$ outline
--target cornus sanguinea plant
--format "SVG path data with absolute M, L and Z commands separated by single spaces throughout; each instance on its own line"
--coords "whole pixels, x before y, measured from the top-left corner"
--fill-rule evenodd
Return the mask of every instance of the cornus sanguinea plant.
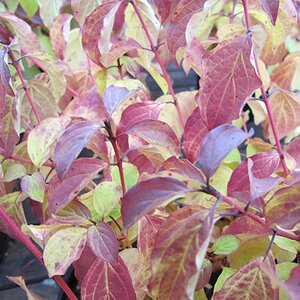
M 124 0 L 108 1 L 84 0 L 58 1 L 0 1 L 0 90 L 0 160 L 0 230 L 26 245 L 57 282 L 71 300 L 78 299 L 62 278 L 69 267 L 74 267 L 82 300 L 189 299 L 300 299 L 299 241 L 300 207 L 300 87 L 299 75 L 300 57 L 298 1 L 286 0 L 175 0 Z M 175 93 L 166 68 L 170 63 L 181 64 L 186 74 L 193 70 L 200 76 L 200 90 Z M 145 82 L 146 73 L 153 77 L 164 95 L 153 100 Z M 30 199 L 31 209 L 41 225 L 28 225 L 23 207 L 25 199 Z M 23 277 L 9 277 L 23 288 L 30 299 L 39 299 L 26 286 Z M 249 112 L 264 133 L 259 135 L 249 125 Z M 89 149 L 90 155 L 82 155 L 83 149 Z

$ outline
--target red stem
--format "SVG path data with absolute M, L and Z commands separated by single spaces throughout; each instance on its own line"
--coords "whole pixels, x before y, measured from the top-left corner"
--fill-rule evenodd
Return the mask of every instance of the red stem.
M 9 54 L 12 61 L 12 63 L 15 68 L 18 75 L 20 79 L 24 90 L 27 98 L 30 104 L 36 118 L 39 124 L 41 121 L 41 119 L 37 110 L 35 106 L 35 104 L 31 96 L 26 83 L 23 75 L 20 68 L 18 63 L 14 58 L 12 53 Z
M 282 149 L 277 129 L 275 125 L 274 117 L 271 108 L 266 92 L 263 85 L 260 88 L 263 98 L 269 118 L 269 120 L 272 130 L 276 144 L 278 154 L 279 154 L 284 173 L 286 177 L 290 174 L 289 173 L 287 166 Z M 250 25 L 250 21 L 248 8 L 248 4 L 247 0 L 242 0 L 243 5 L 244 9 L 244 13 L 247 31 L 247 32 L 251 32 Z M 254 53 L 254 59 L 258 75 L 261 79 L 261 75 L 259 67 L 257 58 L 255 52 Z
M 31 163 L 32 165 L 32 161 L 30 159 L 22 158 L 24 157 L 13 156 L 13 155 L 9 158 L 16 161 L 24 162 L 25 163 Z M 52 168 L 54 168 L 54 164 L 51 162 L 46 162 L 42 165 Z
M 39 61 L 33 57 L 29 56 L 27 57 L 43 71 L 47 73 L 47 71 L 43 64 Z M 78 97 L 80 94 L 72 88 L 71 87 L 67 85 L 66 88 L 74 97 Z M 26 49 L 21 48 L 21 52 L 26 55 L 29 53 L 25 50 Z
M 170 78 L 163 63 L 156 47 L 150 34 L 141 14 L 134 0 L 130 0 L 132 1 L 129 1 L 132 5 L 139 19 L 143 29 L 151 46 L 151 48 L 155 56 L 157 61 L 160 66 L 165 80 L 166 80 L 168 87 L 170 93 L 172 97 L 179 117 L 182 126 L 184 129 L 185 123 L 184 118 L 180 108 L 173 88 L 171 82 Z
M 0 207 L 0 216 L 5 222 L 13 232 L 15 237 L 17 237 L 32 253 L 39 261 L 43 266 L 45 266 L 42 258 L 42 254 L 41 252 L 32 242 L 20 229 L 16 224 L 10 217 L 3 208 Z M 62 289 L 68 297 L 69 299 L 73 300 L 77 300 L 77 298 L 69 287 L 64 280 L 59 276 L 57 275 L 53 277 L 53 278 Z
M 255 221 L 268 228 L 269 228 L 266 224 L 264 220 L 257 216 L 247 210 L 247 211 L 243 208 L 241 207 L 233 201 L 226 197 L 222 196 L 222 200 L 233 207 L 237 209 L 238 211 L 254 220 Z M 274 231 L 276 231 L 278 235 L 300 242 L 300 236 L 295 235 L 287 232 L 280 229 L 274 228 Z

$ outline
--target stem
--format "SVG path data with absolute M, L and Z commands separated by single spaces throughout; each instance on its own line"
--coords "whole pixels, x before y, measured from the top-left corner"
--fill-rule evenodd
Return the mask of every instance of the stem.
M 265 89 L 263 85 L 260 88 L 263 98 L 269 118 L 269 120 L 272 130 L 273 134 L 276 144 L 278 154 L 279 154 L 284 173 L 286 177 L 290 174 L 289 173 L 285 159 L 280 142 L 280 141 L 277 129 L 275 125 L 274 117 L 271 108 Z M 247 32 L 251 34 L 250 24 L 250 20 L 248 8 L 248 4 L 247 0 L 242 0 L 243 5 L 244 9 L 244 13 L 246 25 Z M 258 75 L 261 79 L 261 75 L 258 63 L 258 60 L 256 56 L 255 52 L 253 52 L 254 59 Z
M 43 71 L 47 73 L 47 71 L 43 64 L 39 61 L 33 57 L 29 56 L 27 57 Z M 72 88 L 71 87 L 67 85 L 66 88 L 74 97 L 78 97 L 80 94 Z M 25 55 L 29 54 L 28 53 L 25 49 L 21 48 L 21 52 Z
M 119 57 L 117 61 L 118 65 L 117 66 L 119 74 L 121 80 L 123 80 L 122 66 L 120 62 L 120 61 Z
M 233 201 L 228 198 L 223 196 L 222 199 L 225 202 L 235 208 L 240 212 L 249 217 L 258 223 L 268 228 L 269 228 L 266 224 L 264 220 L 250 212 L 241 207 Z M 273 230 L 277 232 L 278 235 L 291 239 L 296 241 L 300 241 L 300 236 L 299 236 L 289 233 L 277 228 L 273 228 Z
M 264 256 L 264 260 L 263 258 L 264 261 L 267 257 L 269 253 L 274 242 L 275 238 L 277 234 L 277 230 L 275 230 L 274 229 L 273 234 L 268 247 L 266 252 Z
M 160 66 L 165 80 L 166 80 L 168 87 L 170 93 L 173 99 L 182 127 L 184 128 L 185 124 L 184 118 L 178 103 L 170 78 L 163 63 L 156 47 L 146 25 L 138 8 L 134 0 L 129 0 L 129 1 L 132 5 L 140 21 L 142 27 L 144 31 L 151 46 L 151 48 L 155 56 L 157 61 Z
M 20 68 L 18 63 L 14 58 L 12 53 L 10 51 L 9 55 L 12 61 L 12 63 L 15 68 L 18 75 L 20 79 L 24 90 L 27 98 L 30 104 L 36 118 L 38 123 L 42 122 L 38 112 L 34 102 L 31 96 L 26 83 L 23 75 Z
M 45 266 L 42 258 L 42 254 L 41 252 L 32 242 L 20 229 L 3 208 L 0 207 L 0 216 L 5 222 L 13 232 L 15 237 L 17 237 L 32 253 L 39 261 L 43 266 Z M 69 298 L 69 299 L 73 300 L 77 300 L 77 298 L 61 276 L 56 275 L 53 278 L 62 289 Z
M 28 163 L 32 164 L 32 161 L 29 159 L 24 158 L 16 156 L 12 156 L 14 155 L 10 156 L 10 159 L 17 161 L 24 162 L 24 163 Z M 46 162 L 42 165 L 52 168 L 54 168 L 54 164 L 53 163 L 49 161 L 50 162 Z

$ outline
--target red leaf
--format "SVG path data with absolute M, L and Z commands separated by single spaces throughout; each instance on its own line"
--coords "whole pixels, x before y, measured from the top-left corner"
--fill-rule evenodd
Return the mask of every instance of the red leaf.
M 197 163 L 207 178 L 210 178 L 216 171 L 223 160 L 232 150 L 238 146 L 247 138 L 247 134 L 243 131 L 233 125 L 226 124 L 218 127 L 209 132 L 209 133 L 205 138 L 199 155 L 199 159 Z
M 164 22 L 167 18 L 169 15 L 171 7 L 171 0 L 155 0 L 153 1 L 156 7 L 157 7 L 158 13 L 161 17 L 161 23 L 165 23 Z
M 202 120 L 200 116 L 200 114 L 199 107 L 197 107 L 187 121 L 184 130 L 184 138 L 183 145 L 185 154 L 188 160 L 192 162 L 193 163 L 198 159 L 203 140 L 208 133 L 209 131 L 208 129 Z
M 275 152 L 262 152 L 254 155 L 246 159 L 234 170 L 228 183 L 227 195 L 236 198 L 240 201 L 246 203 L 250 202 L 251 196 L 251 188 L 249 175 L 258 179 L 263 179 L 268 178 L 274 173 L 280 162 L 279 155 Z M 248 162 L 250 158 L 253 163 L 250 174 L 249 172 Z
M 80 285 L 81 285 L 84 278 L 92 264 L 97 260 L 97 258 L 90 249 L 87 245 L 86 245 L 79 259 L 72 263 L 75 271 L 75 276 L 77 279 Z
M 275 273 L 275 266 L 273 262 L 268 264 L 262 261 L 262 258 L 259 257 L 251 261 L 243 266 L 236 272 L 226 280 L 222 289 L 218 292 L 214 294 L 214 300 L 219 300 L 228 299 L 232 300 L 245 299 L 250 299 L 250 294 L 252 299 L 256 299 L 277 300 L 279 296 L 279 292 L 277 287 L 274 287 L 273 283 L 269 277 L 265 272 L 261 270 L 261 265 L 267 264 L 267 266 L 272 268 Z
M 132 281 L 130 275 L 126 266 L 119 256 L 118 263 L 111 264 L 105 262 L 101 260 L 96 260 L 89 269 L 83 280 L 81 287 L 81 300 L 101 300 L 114 299 L 131 300 L 135 300 L 136 298 L 135 292 L 132 285 Z
M 96 88 L 94 87 L 88 91 L 72 100 L 72 101 L 64 110 L 63 115 L 73 117 L 78 117 L 98 123 L 102 123 L 104 119 L 108 117 L 108 115 L 104 107 L 103 101 L 101 97 L 98 93 Z
M 105 138 L 101 131 L 99 130 L 100 131 L 96 131 L 86 145 L 86 149 L 87 148 L 91 150 L 99 157 L 106 162 L 110 163 L 109 162 L 108 153 L 108 149 L 105 140 Z
M 205 0 L 181 0 L 173 12 L 171 16 L 171 21 L 167 31 L 167 42 L 168 48 L 172 56 L 175 57 L 177 50 L 181 47 L 186 47 L 186 39 L 185 35 L 186 27 L 190 19 L 195 13 L 199 12 L 203 9 Z
M 286 229 L 292 229 L 296 224 L 300 223 L 300 183 L 298 182 L 292 186 L 284 188 L 277 190 L 273 196 L 267 203 L 265 207 L 265 216 L 267 225 L 271 226 L 278 225 Z
M 142 101 L 144 102 L 133 103 L 133 104 L 129 106 L 123 111 L 122 116 L 117 128 L 117 136 L 126 131 L 130 126 L 134 125 L 134 124 L 147 119 L 157 119 L 161 110 L 164 106 L 160 103 L 156 103 L 151 101 Z
M 71 165 L 76 158 L 85 146 L 85 145 L 89 140 L 94 133 L 100 126 L 92 122 L 88 121 L 80 121 L 75 123 L 68 127 L 65 131 L 61 136 L 58 141 L 54 151 L 54 158 L 55 168 L 60 179 L 67 173 Z
M 112 42 L 111 37 L 116 16 L 119 10 L 123 10 L 127 3 L 120 1 L 111 1 L 99 5 L 85 20 L 82 30 L 82 43 L 85 50 L 90 59 L 95 63 L 103 67 L 103 66 L 108 67 L 111 62 L 126 53 L 126 52 L 140 47 L 138 43 L 132 40 L 118 42 Z
M 272 24 L 275 26 L 275 23 L 278 15 L 279 7 L 279 0 L 261 0 L 261 3 L 263 8 L 266 13 L 270 16 Z
M 300 291 L 300 265 L 299 265 L 292 269 L 289 279 L 285 281 L 285 284 L 287 292 L 290 295 L 291 299 L 291 300 L 295 300 L 299 299 Z
M 153 145 L 157 144 L 166 148 L 171 154 L 175 155 L 180 153 L 180 143 L 175 133 L 168 124 L 158 120 L 148 120 L 136 123 L 129 128 L 125 133 L 127 134 L 131 134 L 140 138 Z
M 93 226 L 89 227 L 88 232 L 88 238 L 87 242 L 89 247 L 97 258 L 101 259 L 106 262 L 111 263 L 118 263 L 119 245 L 114 232 L 109 225 L 104 222 L 100 222 Z
M 262 84 L 252 63 L 253 58 L 252 53 L 253 49 L 251 36 L 238 36 L 233 39 L 223 41 L 213 50 L 204 54 L 201 60 L 201 87 L 196 97 L 200 108 L 200 113 L 204 122 L 210 130 L 224 123 L 229 123 L 233 120 L 238 118 L 241 110 L 245 103 L 247 98 Z
M 52 47 L 53 50 L 57 57 L 61 59 L 62 60 L 64 59 L 65 49 L 67 44 L 65 39 L 64 36 L 64 32 L 66 32 L 70 31 L 70 23 L 73 16 L 69 14 L 63 14 L 65 13 L 58 15 L 55 19 L 50 29 L 50 40 Z
M 155 168 L 151 161 L 142 153 L 139 152 L 139 150 L 134 149 L 127 151 L 127 155 L 129 162 L 136 166 L 138 169 L 139 173 L 147 172 L 149 174 L 155 173 L 157 169 L 158 168 Z
M 165 161 L 162 166 L 158 171 L 168 170 L 174 172 L 191 179 L 198 181 L 202 183 L 206 183 L 202 175 L 197 168 L 188 161 L 188 160 L 184 159 L 180 159 L 174 156 L 172 156 Z
M 239 218 L 234 220 L 226 227 L 222 233 L 224 235 L 237 235 L 235 236 L 241 235 L 248 234 L 252 236 L 271 235 L 273 231 L 265 226 L 246 216 L 243 216 Z
M 169 200 L 174 200 L 175 196 L 179 197 L 183 194 L 187 192 L 191 191 L 184 183 L 174 178 L 160 177 L 149 179 L 138 183 L 130 189 L 127 192 L 124 196 L 121 210 L 124 229 L 127 229 L 131 226 L 147 213 Z
M 297 138 L 288 145 L 286 149 L 286 152 L 292 156 L 295 160 L 298 167 L 300 166 L 300 138 Z
M 86 185 L 97 173 L 104 169 L 107 165 L 102 161 L 98 159 L 90 158 L 80 158 L 73 162 L 68 171 L 62 179 L 62 181 L 59 180 L 58 175 L 55 175 L 51 180 L 48 187 L 48 199 L 50 211 L 53 213 L 55 213 L 60 209 L 68 204 Z
M 192 299 L 197 283 L 200 270 L 204 260 L 209 243 L 213 227 L 213 219 L 208 210 L 199 206 L 187 206 L 170 214 L 159 229 L 155 239 L 155 245 L 151 256 L 152 276 L 148 285 L 151 295 L 156 299 Z

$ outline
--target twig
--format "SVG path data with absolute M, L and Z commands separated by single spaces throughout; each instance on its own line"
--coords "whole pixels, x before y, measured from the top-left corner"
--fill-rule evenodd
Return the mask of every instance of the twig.
M 30 104 L 36 118 L 39 124 L 41 121 L 41 119 L 38 112 L 34 102 L 31 96 L 26 83 L 23 75 L 20 68 L 18 63 L 15 59 L 12 53 L 13 52 L 9 52 L 9 55 L 12 61 L 12 64 L 16 70 L 17 73 L 20 79 L 24 90 L 27 98 Z
M 185 123 L 183 115 L 179 106 L 178 103 L 174 90 L 172 86 L 170 78 L 163 63 L 156 47 L 151 36 L 149 31 L 137 6 L 134 0 L 129 0 L 129 1 L 132 5 L 140 21 L 142 27 L 144 31 L 151 46 L 151 48 L 155 56 L 157 61 L 160 66 L 165 80 L 166 80 L 168 87 L 170 93 L 173 99 L 182 127 L 184 128 Z
M 16 224 L 10 217 L 2 207 L 0 207 L 0 216 L 5 222 L 9 227 L 17 238 L 26 246 L 39 261 L 43 266 L 45 266 L 44 262 L 42 258 L 42 254 L 41 252 L 32 242 L 20 229 Z M 74 294 L 70 288 L 62 278 L 62 277 L 57 275 L 53 277 L 53 278 L 62 289 L 69 298 L 71 300 L 77 300 L 77 298 Z
M 275 140 L 278 154 L 279 154 L 284 173 L 286 177 L 290 174 L 289 173 L 285 159 L 280 142 L 280 141 L 277 129 L 275 125 L 274 118 L 268 98 L 265 89 L 263 85 L 260 88 L 263 98 L 269 118 L 269 120 Z M 248 4 L 247 0 L 242 0 L 243 5 L 244 9 L 244 12 L 246 27 L 248 34 L 251 34 L 250 21 L 249 13 L 248 8 Z M 257 58 L 255 52 L 253 52 L 254 60 L 256 67 L 257 72 L 259 77 L 261 78 L 261 75 L 259 67 Z

